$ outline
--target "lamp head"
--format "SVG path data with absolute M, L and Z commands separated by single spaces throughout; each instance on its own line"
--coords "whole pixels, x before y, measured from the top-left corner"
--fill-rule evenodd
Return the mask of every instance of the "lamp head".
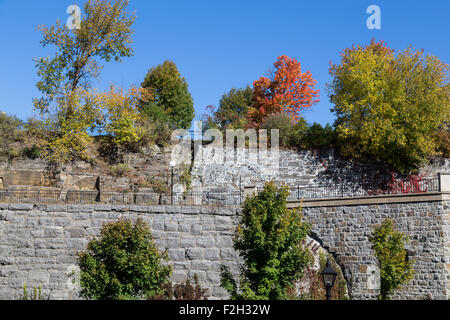
M 323 282 L 324 282 L 325 287 L 333 288 L 337 275 L 337 272 L 332 268 L 329 260 L 328 259 L 326 267 L 324 269 L 321 273 Z

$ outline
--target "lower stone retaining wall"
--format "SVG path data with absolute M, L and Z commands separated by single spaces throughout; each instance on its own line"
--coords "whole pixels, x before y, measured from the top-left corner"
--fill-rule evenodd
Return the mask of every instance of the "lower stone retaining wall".
M 389 218 L 393 220 L 397 229 L 410 237 L 410 242 L 407 246 L 409 253 L 409 259 L 415 260 L 414 267 L 415 273 L 414 278 L 395 295 L 392 299 L 450 299 L 450 202 L 445 200 L 398 203 L 389 203 L 390 197 L 384 197 L 385 203 L 373 204 L 355 204 L 351 205 L 335 204 L 323 200 L 320 205 L 316 203 L 304 203 L 303 213 L 305 219 L 311 224 L 313 234 L 317 236 L 324 248 L 334 255 L 343 270 L 344 274 L 349 285 L 350 296 L 354 299 L 375 299 L 379 293 L 379 271 L 369 238 L 374 226 L 379 225 L 384 219 Z
M 151 226 L 155 242 L 160 250 L 168 249 L 169 258 L 173 266 L 173 281 L 183 281 L 189 276 L 197 275 L 203 287 L 208 288 L 212 300 L 225 297 L 226 293 L 220 286 L 220 265 L 226 265 L 236 272 L 238 257 L 232 247 L 232 237 L 237 221 L 239 208 L 180 207 L 164 206 L 122 206 L 94 205 L 0 205 L 0 299 L 18 299 L 22 296 L 24 283 L 30 289 L 42 285 L 43 296 L 52 299 L 78 299 L 77 290 L 68 276 L 75 268 L 76 252 L 84 250 L 90 237 L 97 236 L 103 224 L 121 218 L 136 219 L 140 217 Z
M 68 276 L 75 268 L 76 252 L 85 249 L 90 237 L 98 235 L 102 224 L 122 218 L 136 219 L 141 216 L 151 227 L 156 244 L 160 250 L 168 249 L 169 258 L 173 266 L 173 281 L 182 282 L 189 276 L 198 275 L 201 285 L 209 289 L 210 299 L 226 298 L 226 293 L 220 286 L 220 268 L 222 264 L 230 267 L 233 273 L 237 273 L 239 257 L 232 247 L 232 240 L 235 228 L 239 220 L 240 208 L 232 207 L 219 208 L 215 207 L 77 205 L 54 205 L 0 204 L 0 299 L 17 299 L 21 297 L 24 283 L 29 288 L 42 286 L 43 296 L 52 299 L 78 299 L 77 289 Z M 448 299 L 450 290 L 450 201 L 435 196 L 429 200 L 414 201 L 408 197 L 408 202 L 399 203 L 387 198 L 384 203 L 380 197 L 377 204 L 366 204 L 353 201 L 346 205 L 345 201 L 312 203 L 304 203 L 303 213 L 305 220 L 311 223 L 313 234 L 326 250 L 334 254 L 342 268 L 349 284 L 349 292 L 353 299 L 375 299 L 379 289 L 379 274 L 368 237 L 375 226 L 388 217 L 394 220 L 397 228 L 410 236 L 411 242 L 408 248 L 411 253 L 411 259 L 415 259 L 415 278 L 394 298 L 411 299 Z

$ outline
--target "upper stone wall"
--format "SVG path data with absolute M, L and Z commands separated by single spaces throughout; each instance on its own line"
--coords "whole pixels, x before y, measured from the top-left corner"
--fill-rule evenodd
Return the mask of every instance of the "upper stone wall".
M 40 187 L 53 187 L 68 190 L 98 190 L 99 188 L 103 191 L 130 191 L 148 180 L 155 179 L 168 182 L 169 175 L 169 171 L 170 152 L 156 148 L 147 149 L 143 154 L 128 154 L 124 156 L 124 160 L 127 164 L 129 169 L 128 173 L 122 177 L 116 177 L 111 174 L 111 170 L 114 165 L 105 163 L 100 160 L 95 164 L 79 161 L 64 165 L 60 170 L 55 171 L 44 161 L 40 159 L 33 160 L 27 159 L 17 159 L 10 161 L 0 161 L 0 188 L 17 188 L 17 186 Z
M 198 189 L 214 189 L 220 191 L 228 191 L 238 189 L 245 186 L 261 186 L 267 181 L 273 180 L 277 183 L 285 183 L 291 186 L 320 185 L 333 185 L 339 182 L 353 189 L 364 188 L 362 185 L 388 178 L 388 173 L 385 167 L 371 163 L 358 163 L 336 157 L 333 151 L 322 153 L 311 151 L 280 150 L 278 166 L 272 164 L 270 157 L 260 157 L 257 149 L 246 149 L 239 158 L 237 153 L 231 157 L 232 161 L 221 161 L 227 158 L 227 154 L 236 152 L 230 149 L 211 146 L 202 146 L 196 154 L 192 170 L 193 186 Z M 435 176 L 440 172 L 450 172 L 450 159 L 438 159 L 420 170 L 430 177 Z M 217 158 L 217 154 L 222 155 Z

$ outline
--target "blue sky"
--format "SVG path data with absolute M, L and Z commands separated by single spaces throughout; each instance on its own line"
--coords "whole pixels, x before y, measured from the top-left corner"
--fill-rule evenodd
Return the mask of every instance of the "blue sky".
M 450 63 L 450 0 L 417 1 L 413 0 L 370 0 L 317 0 L 313 1 L 291 0 L 266 1 L 262 0 L 190 1 L 173 0 L 169 1 L 131 0 L 130 10 L 136 10 L 137 19 L 135 24 L 134 45 L 135 55 L 119 63 L 107 63 L 95 85 L 101 89 L 108 87 L 111 83 L 125 87 L 142 82 L 149 68 L 169 59 L 175 62 L 188 83 L 195 105 L 196 119 L 200 119 L 207 105 L 217 105 L 221 96 L 233 87 L 242 87 L 265 75 L 278 56 L 285 54 L 300 61 L 304 70 L 310 70 L 318 83 L 317 87 L 321 90 L 321 102 L 303 114 L 309 122 L 332 123 L 334 119 L 325 86 L 330 80 L 328 70 L 330 61 L 339 62 L 339 52 L 353 44 L 368 44 L 372 38 L 385 40 L 394 49 L 404 49 L 411 45 Z M 35 28 L 42 24 L 50 26 L 58 19 L 67 21 L 66 7 L 76 1 L 56 0 L 24 1 L 13 0 L 0 0 L 0 35 L 2 42 L 0 53 L 0 110 L 24 119 L 33 116 L 32 99 L 40 96 L 35 84 L 38 80 L 32 58 L 50 55 L 51 49 L 40 47 L 41 34 Z M 382 30 L 369 30 L 366 26 L 367 15 L 366 10 L 369 5 L 377 5 L 381 8 Z M 77 5 L 85 2 L 77 0 Z

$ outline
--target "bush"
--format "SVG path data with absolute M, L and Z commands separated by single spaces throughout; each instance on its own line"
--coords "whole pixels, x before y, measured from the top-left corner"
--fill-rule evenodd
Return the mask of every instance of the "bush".
M 149 178 L 149 183 L 153 189 L 156 193 L 164 194 L 168 194 L 170 192 L 170 188 L 167 182 L 165 182 L 155 178 L 151 178 L 150 180 Z
M 192 301 L 197 300 L 207 300 L 207 295 L 208 289 L 204 289 L 200 286 L 197 275 L 194 275 L 194 284 L 195 285 L 191 284 L 191 280 L 187 279 L 185 283 L 176 284 L 173 286 L 169 284 L 165 284 L 165 291 L 163 295 L 157 296 L 149 297 L 149 300 L 188 300 Z
M 0 152 L 7 156 L 12 155 L 11 149 L 14 149 L 10 146 L 13 144 L 22 141 L 24 133 L 23 126 L 23 122 L 15 116 L 9 116 L 4 113 L 0 113 Z
M 24 284 L 23 287 L 23 294 L 20 300 L 43 300 L 42 293 L 42 287 L 40 284 L 38 288 L 33 288 L 33 293 L 28 293 L 26 284 Z
M 183 170 L 179 178 L 179 182 L 181 182 L 185 187 L 186 192 L 190 191 L 192 188 L 192 182 L 191 167 L 189 164 L 185 164 L 183 168 Z
M 168 283 L 171 272 L 171 266 L 163 262 L 168 260 L 167 255 L 159 253 L 153 241 L 151 232 L 149 227 L 142 219 L 138 219 L 134 225 L 128 220 L 122 220 L 104 225 L 101 230 L 100 237 L 89 242 L 87 249 L 79 254 L 77 261 L 80 271 L 81 296 L 86 299 L 105 300 L 146 299 L 150 297 L 164 294 L 164 286 Z
M 315 123 L 309 127 L 306 133 L 304 140 L 304 147 L 308 149 L 320 150 L 324 150 L 329 149 L 335 146 L 336 142 L 335 133 L 334 129 L 328 124 L 324 127 L 317 123 Z
M 445 127 L 438 130 L 434 135 L 434 139 L 436 143 L 436 150 L 435 155 L 441 156 L 446 158 L 450 158 L 450 130 L 446 125 Z
M 279 129 L 279 139 L 280 146 L 287 147 L 297 147 L 301 146 L 302 140 L 304 139 L 307 127 L 306 121 L 302 118 L 297 122 L 293 121 L 288 115 L 281 113 L 275 113 L 267 118 L 263 126 L 264 129 L 268 130 L 269 137 L 272 129 Z
M 35 145 L 31 146 L 33 147 L 26 147 L 22 150 L 22 154 L 23 156 L 28 158 L 34 160 L 40 157 L 40 153 L 41 151 L 39 147 Z
M 320 265 L 319 270 L 315 270 L 309 266 L 306 270 L 305 277 L 307 279 L 309 287 L 309 292 L 301 295 L 300 300 L 326 300 L 326 288 L 322 279 L 321 274 L 325 267 L 326 267 L 327 261 L 330 261 L 331 266 L 337 273 L 335 284 L 331 290 L 331 296 L 333 300 L 348 300 L 349 298 L 347 290 L 347 283 L 340 267 L 335 260 L 331 254 L 321 252 L 319 256 L 319 261 Z
M 242 219 L 236 231 L 234 242 L 234 248 L 238 251 L 244 262 L 241 272 L 239 285 L 241 293 L 238 293 L 237 283 L 227 268 L 222 266 L 222 287 L 228 291 L 232 299 L 259 300 L 287 298 L 293 287 L 294 282 L 302 278 L 305 269 L 311 262 L 311 257 L 307 249 L 303 248 L 301 244 L 309 232 L 309 225 L 303 222 L 301 213 L 298 209 L 289 210 L 286 206 L 286 200 L 289 192 L 287 187 L 278 188 L 272 183 L 267 183 L 262 191 L 258 194 L 247 198 L 243 206 Z
M 405 245 L 409 240 L 409 238 L 399 231 L 395 230 L 393 221 L 387 218 L 383 223 L 375 228 L 373 233 L 369 238 L 373 245 L 372 248 L 375 252 L 378 263 L 380 269 L 381 287 L 379 298 L 381 300 L 387 300 L 391 294 L 402 285 L 405 284 L 413 278 L 414 272 L 412 268 L 414 261 L 408 260 L 407 250 L 405 249 Z
M 115 177 L 122 177 L 126 175 L 130 170 L 130 169 L 126 163 L 123 163 L 119 164 L 110 168 L 110 173 Z

